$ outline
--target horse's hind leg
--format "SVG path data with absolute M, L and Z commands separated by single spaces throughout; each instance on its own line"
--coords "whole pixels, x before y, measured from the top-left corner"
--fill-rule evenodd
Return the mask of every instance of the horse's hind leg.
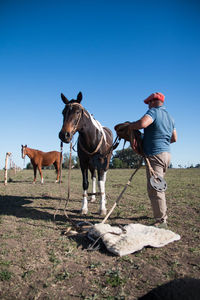
M 44 182 L 43 177 L 42 170 L 41 166 L 38 166 L 38 168 L 41 178 L 41 184 L 45 183 Z
M 106 174 L 106 173 L 108 173 L 103 170 L 98 170 L 98 184 L 99 190 L 101 194 L 100 205 L 100 212 L 99 210 L 100 215 L 106 215 L 107 210 L 106 209 L 106 201 L 105 190 Z
M 83 180 L 83 198 L 82 203 L 81 214 L 87 214 L 88 212 L 88 206 L 87 193 L 89 184 L 88 179 L 88 169 L 81 168 Z

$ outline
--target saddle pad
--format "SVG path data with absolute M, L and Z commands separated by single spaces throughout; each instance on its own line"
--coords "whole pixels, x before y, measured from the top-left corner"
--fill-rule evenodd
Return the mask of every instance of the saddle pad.
M 96 224 L 91 228 L 89 232 L 93 237 L 97 238 L 101 236 L 101 238 L 107 249 L 109 251 L 116 255 L 121 256 L 127 255 L 135 252 L 141 250 L 144 246 L 158 247 L 162 247 L 166 245 L 171 242 L 180 240 L 180 235 L 177 234 L 169 230 L 157 228 L 153 226 L 147 226 L 140 224 L 131 224 L 124 226 L 123 230 L 116 226 L 110 226 L 109 224 L 105 224 L 99 223 L 101 224 Z

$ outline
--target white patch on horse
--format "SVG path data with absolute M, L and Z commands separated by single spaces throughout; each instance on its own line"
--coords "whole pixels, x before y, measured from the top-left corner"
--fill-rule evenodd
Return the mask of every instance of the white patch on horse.
M 106 203 L 105 190 L 106 174 L 108 172 L 105 172 L 103 178 L 103 180 L 98 181 L 98 185 L 100 193 L 101 193 L 100 206 L 100 213 L 101 215 L 105 215 L 107 211 L 106 208 Z
M 88 207 L 87 194 L 87 190 L 84 190 L 83 196 L 82 205 L 81 213 L 83 214 L 87 214 L 88 212 Z
M 92 177 L 92 193 L 96 194 L 96 177 Z M 95 202 L 96 197 L 97 196 L 93 195 L 91 197 L 91 202 Z
M 93 117 L 94 116 L 89 113 L 90 117 L 91 120 L 93 124 L 103 135 L 103 136 L 106 143 L 106 135 L 102 125 L 101 125 L 99 121 L 98 121 Z

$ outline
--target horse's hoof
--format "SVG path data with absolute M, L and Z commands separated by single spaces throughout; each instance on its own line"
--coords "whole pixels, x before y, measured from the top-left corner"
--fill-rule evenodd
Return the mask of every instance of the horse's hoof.
M 32 182 L 32 184 L 35 184 L 35 182 Z
M 96 200 L 95 196 L 93 199 L 91 196 L 91 201 L 89 202 L 94 203 Z
M 87 209 L 83 209 L 79 212 L 83 215 L 87 215 L 88 211 Z
M 105 209 L 101 209 L 103 210 L 100 210 L 99 214 L 102 216 L 105 216 L 107 212 L 107 210 Z

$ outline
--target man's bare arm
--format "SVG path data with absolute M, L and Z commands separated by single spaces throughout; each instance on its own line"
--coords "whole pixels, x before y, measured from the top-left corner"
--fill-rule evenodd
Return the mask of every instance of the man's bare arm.
M 140 120 L 130 123 L 129 128 L 131 129 L 129 130 L 133 130 L 142 129 L 148 127 L 152 122 L 153 124 L 153 121 L 151 117 L 147 115 L 144 115 Z
M 173 143 L 177 141 L 177 134 L 176 129 L 174 129 L 172 134 L 171 141 L 169 142 Z

